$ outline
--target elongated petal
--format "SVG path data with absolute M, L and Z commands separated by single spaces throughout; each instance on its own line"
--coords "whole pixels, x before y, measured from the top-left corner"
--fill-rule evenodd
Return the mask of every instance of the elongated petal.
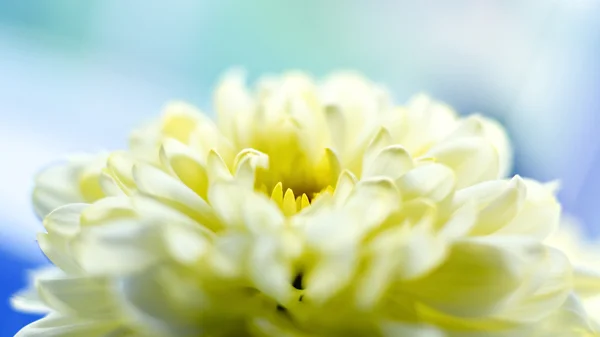
M 63 317 L 57 314 L 52 314 L 25 327 L 16 334 L 15 337 L 73 337 L 86 336 L 93 337 L 116 336 L 126 336 L 132 332 L 122 327 L 119 322 L 107 321 L 82 320 L 75 317 Z
M 149 165 L 139 164 L 134 167 L 134 175 L 137 186 L 141 192 L 158 199 L 183 212 L 193 218 L 198 220 L 202 224 L 210 228 L 214 228 L 217 226 L 215 217 L 210 206 L 198 195 L 192 190 L 180 181 L 170 176 L 166 173 L 156 168 Z
M 457 188 L 464 188 L 475 184 L 481 182 L 494 179 L 498 176 L 499 169 L 498 165 L 498 154 L 492 145 L 478 138 L 463 138 L 445 143 L 441 143 L 429 151 L 426 155 L 436 159 L 436 161 L 449 167 L 455 172 L 457 184 Z
M 504 191 L 484 208 L 479 212 L 479 219 L 471 231 L 471 235 L 484 235 L 499 231 L 515 218 L 519 213 L 523 207 L 527 192 L 525 184 L 520 177 L 517 176 L 511 180 Z
M 245 227 L 260 234 L 263 230 L 272 231 L 282 227 L 284 220 L 283 216 L 275 204 L 262 195 L 258 195 L 256 192 L 240 187 L 239 183 L 228 181 L 222 181 L 214 184 L 209 192 L 209 201 L 219 217 L 226 225 L 232 228 L 241 228 Z
M 451 193 L 455 185 L 455 176 L 449 168 L 440 164 L 432 164 L 416 167 L 397 180 L 397 185 L 406 201 L 407 200 L 419 197 L 425 197 L 433 199 L 435 201 L 441 201 Z
M 35 188 L 33 194 L 33 203 L 37 215 L 42 218 L 56 208 L 71 203 L 92 202 L 103 196 L 99 183 L 99 179 L 102 169 L 106 161 L 107 155 L 103 153 L 95 156 L 89 155 L 82 155 L 70 158 L 68 161 L 51 166 L 38 174 L 35 180 Z
M 402 147 L 397 145 L 393 145 L 384 148 L 374 157 L 372 162 L 363 162 L 363 169 L 362 178 L 367 178 L 380 176 L 387 177 L 394 180 L 399 178 L 415 166 L 412 159 L 408 152 Z
M 508 298 L 517 287 L 522 283 L 528 269 L 535 265 L 536 259 L 544 253 L 543 247 L 534 241 L 517 238 L 488 238 L 463 240 L 454 244 L 445 263 L 425 278 L 417 282 L 407 284 L 405 287 L 427 304 L 442 311 L 458 316 L 473 317 L 489 315 L 500 309 L 499 304 Z

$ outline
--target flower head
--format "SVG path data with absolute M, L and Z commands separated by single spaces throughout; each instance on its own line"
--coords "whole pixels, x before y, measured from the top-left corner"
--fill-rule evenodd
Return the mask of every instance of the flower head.
M 497 123 L 480 116 L 459 117 L 450 107 L 419 94 L 403 107 L 395 106 L 384 89 L 354 74 L 337 74 L 320 83 L 298 72 L 263 80 L 251 91 L 237 74 L 226 76 L 215 92 L 216 123 L 186 103 L 170 103 L 159 120 L 133 132 L 129 150 L 111 153 L 100 167 L 95 160 L 66 164 L 54 170 L 83 172 L 62 183 L 63 189 L 81 191 L 79 200 L 41 197 L 39 191 L 57 191 L 41 174 L 33 200 L 48 232 L 38 236 L 41 249 L 60 270 L 34 278 L 34 290 L 15 297 L 19 307 L 46 305 L 52 314 L 22 330 L 22 337 L 75 331 L 84 335 L 128 334 L 138 336 L 459 336 L 468 335 L 530 336 L 546 329 L 549 318 L 566 310 L 572 289 L 571 263 L 560 251 L 542 242 L 557 226 L 561 211 L 552 186 L 519 177 L 507 178 L 512 154 L 505 132 Z

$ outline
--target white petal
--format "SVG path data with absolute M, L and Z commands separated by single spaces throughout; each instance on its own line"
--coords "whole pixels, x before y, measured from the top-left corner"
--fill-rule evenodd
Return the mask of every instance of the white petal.
M 561 215 L 561 205 L 556 199 L 552 190 L 548 189 L 542 184 L 529 180 L 525 180 L 525 184 L 527 191 L 527 196 L 519 213 L 507 224 L 498 233 L 515 234 L 520 234 L 542 239 L 546 238 L 549 234 L 555 231 L 559 224 Z
M 584 307 L 584 305 L 581 301 L 575 294 L 571 293 L 561 307 L 552 314 L 540 322 L 536 332 L 535 337 L 556 336 L 574 337 L 593 336 L 597 336 L 599 331 L 594 325 Z
M 573 271 L 573 286 L 578 295 L 584 297 L 589 297 L 593 296 L 600 295 L 600 268 L 593 268 L 576 264 L 578 263 L 574 260 Z
M 323 257 L 318 261 L 317 265 L 312 268 L 305 277 L 305 281 L 303 281 L 304 289 L 304 293 L 307 300 L 318 304 L 324 303 L 334 296 L 351 281 L 353 275 L 358 265 L 356 253 L 352 250 L 348 249 L 347 251 L 341 251 Z
M 195 228 L 203 232 L 204 235 L 210 237 L 214 236 L 214 230 L 199 223 L 189 216 L 172 208 L 165 204 L 152 198 L 138 195 L 131 198 L 130 200 L 134 208 L 139 215 L 142 215 L 142 219 L 150 219 L 157 223 L 175 223 Z M 221 230 L 222 226 L 219 223 L 217 229 Z
M 119 289 L 120 295 L 126 314 L 124 318 L 138 323 L 140 331 L 140 336 L 150 336 L 154 337 L 167 336 L 200 336 L 204 333 L 199 329 L 199 320 L 204 313 L 199 310 L 206 306 L 206 300 L 203 292 L 198 286 L 192 287 L 186 282 L 190 281 L 183 276 L 166 267 L 148 268 L 140 273 L 121 278 Z M 185 290 L 187 296 L 182 297 L 181 290 Z
M 530 270 L 531 276 L 521 285 L 521 289 L 515 292 L 510 304 L 503 313 L 496 316 L 511 321 L 535 323 L 557 311 L 567 298 L 568 295 L 571 290 L 571 267 L 567 258 L 559 251 L 555 249 L 548 249 L 545 258 L 541 260 L 534 266 Z
M 286 305 L 290 300 L 292 295 L 290 281 L 291 277 L 291 273 L 289 265 L 287 261 L 283 261 L 278 246 L 277 237 L 262 236 L 254 243 L 249 256 L 250 274 L 256 288 L 282 305 Z
M 372 162 L 363 161 L 362 179 L 379 176 L 382 176 L 390 178 L 394 180 L 399 178 L 414 167 L 413 161 L 409 153 L 400 145 L 392 145 L 384 148 L 375 156 Z
M 389 132 L 385 127 L 381 127 L 370 141 L 364 153 L 363 159 L 363 163 L 372 163 L 381 150 L 388 146 L 393 145 L 393 140 Z
M 66 162 L 53 165 L 43 170 L 36 176 L 35 183 L 35 188 L 33 194 L 33 202 L 37 215 L 42 218 L 57 207 L 72 203 L 89 202 L 81 189 L 80 180 L 83 174 L 86 169 L 99 174 L 106 161 L 106 154 L 93 155 L 83 155 L 71 158 Z
M 437 162 L 446 165 L 455 171 L 457 183 L 457 188 L 463 188 L 488 180 L 495 179 L 498 175 L 499 170 L 498 165 L 498 154 L 492 145 L 475 136 L 474 138 L 462 138 L 455 140 L 438 144 L 429 151 L 426 156 L 435 158 Z
M 419 197 L 429 198 L 435 201 L 440 201 L 447 197 L 453 190 L 455 185 L 455 177 L 453 172 L 446 166 L 439 164 L 429 164 L 414 168 L 397 180 L 397 185 L 405 200 L 409 200 Z
M 381 323 L 382 337 L 400 337 L 404 336 L 409 337 L 446 337 L 446 334 L 442 332 L 442 331 L 430 326 L 410 324 L 390 321 L 385 322 Z
M 347 146 L 346 143 L 347 136 L 346 125 L 346 120 L 343 114 L 337 106 L 330 105 L 325 108 L 325 114 L 329 130 L 334 148 L 344 154 Z
M 71 244 L 72 255 L 80 266 L 89 274 L 122 274 L 133 273 L 144 269 L 160 260 L 165 254 L 161 241 L 159 226 L 154 225 L 137 220 L 121 220 L 90 228 L 81 234 L 78 239 Z
M 180 263 L 187 265 L 191 265 L 197 261 L 209 251 L 210 243 L 204 235 L 200 231 L 195 228 L 187 226 L 183 226 L 176 223 L 172 223 L 163 228 L 163 235 L 165 244 L 167 249 L 173 258 Z
M 131 194 L 131 191 L 135 190 L 135 183 L 133 177 L 133 171 L 134 161 L 132 157 L 129 153 L 122 151 L 117 151 L 110 155 L 107 161 L 107 170 L 120 188 L 122 190 L 127 194 Z
M 517 237 L 511 238 L 489 236 L 475 239 L 462 240 L 455 242 L 445 262 L 437 269 L 425 277 L 404 285 L 403 289 L 413 294 L 425 304 L 449 314 L 462 317 L 486 317 L 500 309 L 504 303 L 523 282 L 529 271 L 545 255 L 545 249 L 538 242 Z
M 333 197 L 333 201 L 335 205 L 342 205 L 346 200 L 354 188 L 357 181 L 356 177 L 349 171 L 345 170 L 339 176 L 334 193 Z
M 188 187 L 180 181 L 170 176 L 166 173 L 152 166 L 144 164 L 137 164 L 134 168 L 134 177 L 139 190 L 145 194 L 158 199 L 172 207 L 181 211 L 195 219 L 201 224 L 209 228 L 213 228 L 217 225 L 215 216 L 211 207 L 204 200 Z
M 106 197 L 82 209 L 79 220 L 81 224 L 86 226 L 98 224 L 109 221 L 126 218 L 132 218 L 137 215 L 132 204 L 130 197 Z
M 453 205 L 462 205 L 468 201 L 472 201 L 476 204 L 478 209 L 482 209 L 499 196 L 504 191 L 505 191 L 509 182 L 506 180 L 494 180 L 481 183 L 465 188 L 458 190 L 453 197 Z
M 232 71 L 224 76 L 215 91 L 214 99 L 219 129 L 229 138 L 239 143 L 246 138 L 238 139 L 238 131 L 236 123 L 240 118 L 240 116 L 248 115 L 252 111 L 253 105 L 252 98 L 244 85 L 245 77 L 243 73 L 239 71 Z
M 512 221 L 517 214 L 522 210 L 526 195 L 526 185 L 518 175 L 510 181 L 510 182 L 501 194 L 480 211 L 479 215 L 479 219 L 476 224 L 472 229 L 471 235 L 487 235 L 498 231 L 504 227 L 508 223 Z
M 511 172 L 513 161 L 513 150 L 508 135 L 500 123 L 491 119 L 486 118 L 482 118 L 484 133 L 484 137 L 494 145 L 499 156 L 499 168 L 498 177 L 500 178 L 505 177 Z
M 177 177 L 187 186 L 202 198 L 206 198 L 208 186 L 208 175 L 203 158 L 192 151 L 189 147 L 174 139 L 166 139 L 161 146 L 160 153 L 161 162 L 173 175 Z
M 51 314 L 40 320 L 34 322 L 25 327 L 18 332 L 14 337 L 79 337 L 83 336 L 90 337 L 126 336 L 128 332 L 121 325 L 118 321 L 103 321 L 85 320 L 73 317 L 63 317 L 56 314 Z
M 81 317 L 87 319 L 119 319 L 121 315 L 119 303 L 111 280 L 105 277 L 90 277 L 86 276 L 78 277 L 74 277 L 62 276 L 64 277 L 48 278 L 38 280 L 38 286 L 40 297 L 53 309 L 64 314 Z
M 420 222 L 412 227 L 408 224 L 391 229 L 383 232 L 370 243 L 369 247 L 374 255 L 373 259 L 366 268 L 365 275 L 358 287 L 357 294 L 358 305 L 365 309 L 370 309 L 378 302 L 393 280 L 409 280 L 419 278 L 437 267 L 443 260 L 447 252 L 447 245 L 445 241 L 434 233 L 432 226 L 432 217 L 426 216 Z
M 80 232 L 80 220 L 82 212 L 90 205 L 80 203 L 78 204 L 69 204 L 56 209 L 49 214 L 44 220 L 44 226 L 49 232 L 69 238 L 73 237 Z
M 383 178 L 378 179 L 362 180 L 356 186 L 344 204 L 344 212 L 355 219 L 353 223 L 348 225 L 344 231 L 355 232 L 358 238 L 378 226 L 392 214 L 396 210 L 401 207 L 402 200 L 399 192 L 394 184 L 391 180 Z
M 207 169 L 210 183 L 220 180 L 228 180 L 232 178 L 231 173 L 225 162 L 218 152 L 211 150 L 208 155 L 207 160 Z
M 237 182 L 220 181 L 215 183 L 211 188 L 209 192 L 209 201 L 217 214 L 226 226 L 233 228 L 242 228 L 258 234 L 264 232 L 268 232 L 280 229 L 284 221 L 283 215 L 277 206 L 263 195 L 239 185 Z
M 404 121 L 407 125 L 405 134 L 403 134 L 401 143 L 415 156 L 421 155 L 431 146 L 447 136 L 455 127 L 457 117 L 455 111 L 447 105 L 435 101 L 423 94 L 417 94 L 408 103 L 408 108 L 406 112 Z
M 439 232 L 440 235 L 448 239 L 454 239 L 462 237 L 469 233 L 475 224 L 478 216 L 476 206 L 473 201 L 469 200 L 456 210 L 443 225 Z
M 339 178 L 339 176 L 342 171 L 341 164 L 338 153 L 334 150 L 330 148 L 325 148 L 325 156 L 328 164 L 329 170 L 329 182 L 336 182 Z M 335 187 L 335 185 L 331 187 Z
M 126 188 L 125 191 L 109 173 L 108 169 L 106 169 L 99 175 L 99 183 L 103 192 L 107 196 L 123 196 L 130 192 Z
M 38 244 L 46 257 L 55 265 L 64 271 L 70 274 L 77 274 L 81 272 L 81 268 L 72 255 L 71 251 L 70 240 L 62 236 L 52 233 L 39 233 L 37 237 Z
M 37 284 L 40 279 L 51 278 L 65 275 L 60 269 L 54 266 L 50 266 L 48 267 L 43 267 L 29 273 L 29 283 L 27 288 L 20 291 L 11 298 L 11 306 L 15 309 L 22 312 L 44 314 L 50 312 L 50 309 L 42 300 L 39 296 L 37 288 Z
M 268 155 L 253 149 L 245 149 L 239 152 L 234 161 L 234 165 L 236 169 L 235 177 L 243 185 L 250 189 L 254 189 L 256 174 L 257 169 L 268 169 L 269 165 L 269 159 Z

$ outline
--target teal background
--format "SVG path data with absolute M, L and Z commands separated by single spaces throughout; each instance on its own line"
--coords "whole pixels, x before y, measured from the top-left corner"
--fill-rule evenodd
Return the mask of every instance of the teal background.
M 498 118 L 507 126 L 516 147 L 515 173 L 543 180 L 561 179 L 563 186 L 560 196 L 566 210 L 583 220 L 592 236 L 600 231 L 600 212 L 596 211 L 600 187 L 598 166 L 600 87 L 600 1 L 582 0 L 332 1 L 242 1 L 54 0 L 0 0 L 0 267 L 0 298 L 5 299 L 24 284 L 26 269 L 45 263 L 32 238 L 42 227 L 31 211 L 29 196 L 33 173 L 69 152 L 122 148 L 130 129 L 157 114 L 168 99 L 186 99 L 210 111 L 211 88 L 222 72 L 234 66 L 245 67 L 251 78 L 292 68 L 304 70 L 320 76 L 337 69 L 356 69 L 389 87 L 399 102 L 423 90 L 454 105 L 462 113 L 480 112 Z M 13 313 L 4 299 L 0 303 L 0 336 L 10 336 L 34 317 Z

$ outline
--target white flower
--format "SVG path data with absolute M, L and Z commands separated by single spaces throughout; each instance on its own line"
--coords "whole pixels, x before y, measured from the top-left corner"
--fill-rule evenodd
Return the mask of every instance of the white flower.
M 22 330 L 18 336 L 62 336 L 70 333 L 89 336 L 355 336 L 527 336 L 564 327 L 549 327 L 548 319 L 564 312 L 572 291 L 571 265 L 561 252 L 542 243 L 558 224 L 561 210 L 551 186 L 518 177 L 504 178 L 510 168 L 511 153 L 507 137 L 499 124 L 479 116 L 461 118 L 447 106 L 420 95 L 403 107 L 395 107 L 383 89 L 353 74 L 337 74 L 320 85 L 300 72 L 263 80 L 252 93 L 237 76 L 227 76 L 216 91 L 217 124 L 183 102 L 169 105 L 161 119 L 133 132 L 130 150 L 111 153 L 104 168 L 95 168 L 98 201 L 81 198 L 55 209 L 43 220 L 47 232 L 37 236 L 42 250 L 61 271 L 58 276 L 42 274 L 34 282 L 35 291 L 14 298 L 20 309 L 44 303 L 52 314 Z M 76 176 L 63 186 L 80 186 Z M 52 183 L 40 178 L 38 190 Z M 60 199 L 43 206 L 62 204 Z

